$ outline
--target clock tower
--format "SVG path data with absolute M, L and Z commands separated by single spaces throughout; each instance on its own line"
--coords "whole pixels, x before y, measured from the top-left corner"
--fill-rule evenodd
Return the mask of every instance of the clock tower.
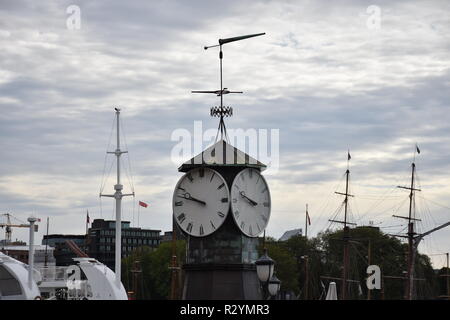
M 254 300 L 261 299 L 262 294 L 254 263 L 259 258 L 257 249 L 259 242 L 258 236 L 262 234 L 270 217 L 270 195 L 268 187 L 261 173 L 266 166 L 223 140 L 220 140 L 197 156 L 182 164 L 178 171 L 185 173 L 176 186 L 173 197 L 173 206 L 174 218 L 180 228 L 187 236 L 187 253 L 186 262 L 183 266 L 185 277 L 182 299 L 192 299 L 219 300 L 223 299 Z
M 255 34 L 218 40 L 219 44 L 203 48 L 219 47 L 220 75 L 220 90 L 210 91 L 191 91 L 195 93 L 210 93 L 220 97 L 220 106 L 211 107 L 211 116 L 220 118 L 216 139 L 216 143 L 180 166 L 179 171 L 185 173 L 176 185 L 173 196 L 173 217 L 179 227 L 187 236 L 187 248 L 186 263 L 182 266 L 185 272 L 185 277 L 182 295 L 182 299 L 195 300 L 199 299 L 212 300 L 258 300 L 262 298 L 260 283 L 256 271 L 255 262 L 258 258 L 258 237 L 264 232 L 270 217 L 271 200 L 268 186 L 261 173 L 267 166 L 229 144 L 225 126 L 224 117 L 232 116 L 233 109 L 223 104 L 224 95 L 232 93 L 243 93 L 239 91 L 231 91 L 223 87 L 222 74 L 223 44 L 263 35 L 264 33 Z

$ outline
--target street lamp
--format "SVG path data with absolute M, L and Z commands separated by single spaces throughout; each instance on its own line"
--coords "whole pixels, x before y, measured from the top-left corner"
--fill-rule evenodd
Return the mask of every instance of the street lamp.
M 269 257 L 267 253 L 267 249 L 264 249 L 264 253 L 259 259 L 255 261 L 257 274 L 260 281 L 264 283 L 267 283 L 271 278 L 273 274 L 275 262 Z
M 268 290 L 270 295 L 272 296 L 276 296 L 280 289 L 281 283 L 281 282 L 274 274 L 269 281 L 268 284 Z
M 267 253 L 267 249 L 265 247 L 264 253 L 259 259 L 255 261 L 257 274 L 259 279 L 263 285 L 264 293 L 264 299 L 269 299 L 270 296 L 275 296 L 278 292 L 280 288 L 280 281 L 274 274 L 274 264 L 275 264 L 274 260 L 269 257 Z

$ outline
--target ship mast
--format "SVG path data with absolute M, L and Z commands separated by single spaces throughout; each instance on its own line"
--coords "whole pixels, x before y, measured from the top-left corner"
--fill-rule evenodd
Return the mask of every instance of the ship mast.
M 415 191 L 422 191 L 419 189 L 415 188 L 415 174 L 416 166 L 413 160 L 411 167 L 411 178 L 410 187 L 400 186 L 396 186 L 399 188 L 405 189 L 410 191 L 409 198 L 409 206 L 408 217 L 393 215 L 393 217 L 400 218 L 408 220 L 408 230 L 407 235 L 408 243 L 406 280 L 405 289 L 405 300 L 413 300 L 414 283 L 415 261 L 416 250 L 415 241 L 415 236 L 416 234 L 414 229 L 415 225 L 415 221 L 421 221 L 415 218 L 415 212 L 413 212 L 414 207 L 415 195 Z M 414 153 L 414 160 L 415 158 L 415 152 L 419 150 L 416 145 L 416 149 Z
M 129 152 L 120 150 L 120 125 L 119 121 L 120 113 L 120 109 L 115 108 L 116 114 L 117 127 L 116 131 L 117 135 L 117 145 L 116 150 L 111 152 L 106 152 L 109 154 L 115 154 L 117 161 L 117 182 L 114 187 L 115 193 L 111 195 L 100 194 L 100 197 L 110 197 L 115 198 L 116 210 L 116 216 L 115 239 L 115 268 L 116 284 L 120 289 L 121 283 L 121 249 L 122 245 L 121 240 L 121 204 L 123 196 L 134 196 L 134 192 L 129 194 L 123 194 L 122 192 L 123 186 L 120 179 L 120 168 L 121 170 L 120 161 L 120 156 L 125 153 Z
M 412 215 L 412 206 L 415 199 L 415 191 L 420 191 L 419 189 L 415 189 L 414 185 L 415 163 L 413 162 L 411 166 L 411 185 L 409 189 L 410 190 L 409 201 L 408 228 L 408 234 L 407 232 L 408 240 L 408 266 L 407 275 L 406 294 L 405 298 L 408 300 L 413 300 L 414 279 L 415 263 L 414 237 L 415 233 L 414 228 L 414 221 Z
M 415 262 L 418 246 L 424 237 L 449 225 L 450 225 L 450 221 L 421 234 L 417 234 L 414 229 L 415 221 L 422 221 L 415 217 L 414 207 L 415 195 L 415 191 L 421 191 L 421 189 L 415 188 L 415 176 L 416 166 L 413 160 L 411 167 L 411 182 L 410 187 L 398 186 L 398 188 L 406 189 L 410 191 L 409 198 L 410 198 L 409 205 L 409 212 L 408 217 L 393 215 L 393 217 L 407 219 L 408 221 L 408 232 L 407 234 L 408 244 L 407 273 L 405 289 L 405 300 L 414 300 L 414 286 Z M 414 158 L 415 160 L 415 153 L 421 153 L 417 145 L 415 147 Z
M 345 193 L 335 192 L 337 194 L 345 196 L 344 203 L 344 221 L 332 220 L 328 221 L 333 222 L 340 223 L 344 225 L 343 232 L 343 241 L 344 245 L 343 252 L 343 270 L 342 274 L 341 297 L 342 301 L 347 299 L 348 272 L 349 266 L 349 251 L 350 229 L 348 225 L 356 225 L 347 221 L 348 205 L 348 201 L 349 197 L 353 197 L 353 195 L 349 194 L 349 176 L 350 172 L 349 167 L 349 162 L 351 158 L 350 154 L 348 151 L 347 164 L 347 169 L 345 174 L 346 176 L 346 188 Z

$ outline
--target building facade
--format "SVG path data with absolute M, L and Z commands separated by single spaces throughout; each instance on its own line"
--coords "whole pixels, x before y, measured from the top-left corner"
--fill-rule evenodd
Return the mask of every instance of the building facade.
M 86 241 L 89 256 L 98 260 L 107 265 L 110 269 L 115 270 L 115 221 L 111 220 L 95 219 L 90 227 Z M 157 248 L 161 241 L 161 230 L 145 229 L 131 227 L 129 221 L 122 221 L 122 258 L 129 256 L 136 248 L 144 246 L 153 248 Z

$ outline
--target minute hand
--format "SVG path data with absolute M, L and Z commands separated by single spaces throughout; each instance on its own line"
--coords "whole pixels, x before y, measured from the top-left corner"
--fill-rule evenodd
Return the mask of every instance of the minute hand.
M 258 205 L 258 203 L 246 196 L 244 191 L 242 191 L 241 190 L 240 195 L 247 200 L 254 206 Z

